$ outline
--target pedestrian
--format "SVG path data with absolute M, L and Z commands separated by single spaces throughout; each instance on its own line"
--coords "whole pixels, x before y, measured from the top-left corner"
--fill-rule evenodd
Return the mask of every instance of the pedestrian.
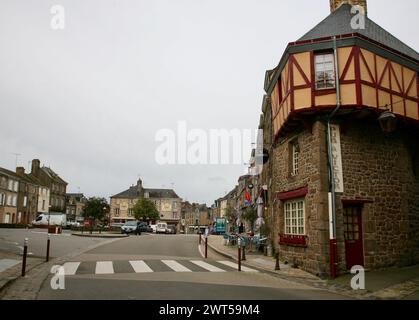
M 244 227 L 242 222 L 239 227 L 239 234 L 243 233 L 244 231 Z

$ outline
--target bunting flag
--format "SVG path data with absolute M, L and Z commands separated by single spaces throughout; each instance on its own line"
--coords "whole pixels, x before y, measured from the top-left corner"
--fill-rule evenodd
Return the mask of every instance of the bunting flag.
M 247 190 L 245 194 L 246 200 L 248 203 L 251 203 L 251 197 L 249 192 Z

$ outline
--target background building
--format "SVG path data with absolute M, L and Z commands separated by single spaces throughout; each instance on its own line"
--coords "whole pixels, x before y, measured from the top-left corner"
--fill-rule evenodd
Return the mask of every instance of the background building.
M 171 189 L 151 189 L 143 187 L 141 178 L 139 179 L 136 186 L 133 186 L 126 190 L 118 194 L 111 196 L 110 201 L 111 219 L 112 223 L 124 223 L 130 220 L 135 220 L 133 208 L 139 199 L 143 198 L 147 198 L 154 202 L 159 213 L 160 217 L 158 221 L 166 222 L 171 225 L 175 225 L 179 233 L 180 229 L 181 213 L 181 198 Z M 152 221 L 150 223 L 155 224 L 157 221 Z

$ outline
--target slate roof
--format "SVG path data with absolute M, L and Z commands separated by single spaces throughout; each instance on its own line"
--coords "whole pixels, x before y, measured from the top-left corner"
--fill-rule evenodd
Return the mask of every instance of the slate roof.
M 367 37 L 414 59 L 419 60 L 419 55 L 417 51 L 408 46 L 366 16 L 365 29 L 352 29 L 351 24 L 351 20 L 355 16 L 351 14 L 351 4 L 345 4 L 332 13 L 316 26 L 297 41 L 304 41 L 317 39 L 327 37 L 357 33 Z
M 35 179 L 27 174 L 26 174 L 23 176 L 18 175 L 17 173 L 7 169 L 0 167 L 0 172 L 7 175 L 12 177 L 18 180 L 23 180 L 24 182 L 36 185 L 39 185 L 44 186 L 36 179 Z
M 68 183 L 62 179 L 59 175 L 54 172 L 51 168 L 43 166 L 41 169 L 48 175 L 56 182 L 58 183 L 65 184 L 67 185 Z
M 141 193 L 138 189 L 137 186 L 134 186 L 122 192 L 111 197 L 112 198 L 123 198 L 134 199 L 138 198 L 146 193 L 149 193 L 149 197 L 152 198 L 179 198 L 179 197 L 175 192 L 174 190 L 170 189 L 149 189 L 145 188 L 141 189 Z

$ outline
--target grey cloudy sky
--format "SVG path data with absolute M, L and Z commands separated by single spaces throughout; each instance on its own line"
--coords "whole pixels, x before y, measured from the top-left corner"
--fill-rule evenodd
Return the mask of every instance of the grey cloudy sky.
M 21 153 L 18 164 L 27 167 L 30 159 L 39 158 L 42 164 L 48 165 L 69 182 L 68 192 L 77 192 L 78 188 L 87 195 L 109 196 L 125 189 L 136 181 L 140 173 L 146 187 L 171 187 L 171 183 L 182 198 L 192 201 L 211 203 L 233 187 L 245 169 L 244 165 L 159 166 L 155 161 L 155 133 L 162 128 L 176 129 L 177 121 L 186 120 L 189 128 L 216 129 L 255 129 L 258 124 L 263 92 L 264 71 L 276 66 L 288 42 L 295 41 L 329 14 L 329 0 L 58 0 L 0 0 L 0 166 L 13 170 L 15 163 L 14 153 Z M 413 48 L 419 49 L 419 2 L 415 0 L 392 1 L 388 0 L 368 0 L 370 18 Z M 50 27 L 50 7 L 56 4 L 65 6 L 66 29 L 54 31 Z

